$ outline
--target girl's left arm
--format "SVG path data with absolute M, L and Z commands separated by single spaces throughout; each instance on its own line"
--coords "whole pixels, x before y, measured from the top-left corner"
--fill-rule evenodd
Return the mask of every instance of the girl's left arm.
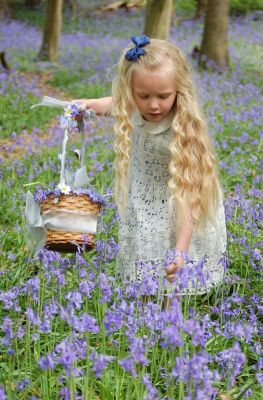
M 175 249 L 179 252 L 186 253 L 188 252 L 193 230 L 191 222 L 189 217 L 186 216 L 182 224 L 178 230 L 177 229 L 177 233 L 176 237 L 177 237 Z M 176 259 L 176 265 L 175 263 L 171 263 L 169 267 L 166 269 L 166 273 L 168 281 L 172 282 L 174 279 L 176 274 L 176 270 L 180 268 L 184 265 L 185 260 L 184 260 L 183 256 L 177 256 Z

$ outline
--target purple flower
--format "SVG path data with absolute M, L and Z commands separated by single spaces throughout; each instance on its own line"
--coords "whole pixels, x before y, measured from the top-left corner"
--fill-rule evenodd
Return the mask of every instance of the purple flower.
M 263 373 L 262 372 L 258 372 L 257 374 L 256 372 L 256 378 L 258 383 L 262 386 L 263 384 Z
M 223 374 L 229 381 L 229 385 L 231 388 L 234 384 L 236 376 L 240 373 L 246 361 L 245 355 L 242 351 L 239 343 L 235 342 L 232 348 L 227 349 L 220 352 L 215 356 L 215 361 L 217 361 L 220 368 Z
M 136 373 L 134 362 L 132 358 L 130 357 L 126 357 L 128 358 L 123 359 L 118 362 L 121 367 L 126 371 L 130 373 L 134 378 L 137 374 Z
M 211 357 L 204 351 L 202 351 L 197 353 L 193 353 L 191 358 L 187 352 L 180 357 L 176 357 L 175 366 L 171 372 L 171 376 L 175 377 L 177 381 L 182 380 L 185 384 L 185 390 L 188 395 L 195 393 L 195 397 L 194 398 L 199 400 L 211 398 L 211 396 L 215 395 L 216 391 L 213 387 L 214 381 L 219 379 L 219 374 L 209 368 L 209 364 L 211 361 Z M 193 389 L 189 388 L 193 387 Z
M 86 281 L 81 281 L 79 284 L 79 291 L 83 294 L 89 298 L 92 298 L 92 296 L 90 292 L 94 289 L 95 285 L 95 282 L 91 282 L 88 280 L 84 280 Z
M 62 399 L 67 400 L 71 400 L 71 398 L 70 391 L 68 387 L 64 387 L 60 390 L 59 394 Z
M 55 364 L 52 358 L 51 354 L 47 354 L 46 356 L 42 356 L 38 361 L 38 364 L 41 369 L 45 370 L 50 369 L 54 369 L 55 365 Z
M 183 328 L 184 332 L 189 334 L 191 336 L 192 340 L 192 344 L 196 346 L 196 345 L 204 343 L 203 342 L 203 338 L 204 334 L 203 330 L 202 330 L 199 322 L 193 319 L 185 321 Z
M 16 287 L 13 287 L 13 288 L 5 292 L 0 292 L 0 300 L 3 301 L 4 305 L 4 309 L 13 309 L 16 311 L 20 312 L 21 310 L 18 303 L 18 298 L 20 290 Z
M 38 297 L 40 284 L 40 280 L 39 277 L 35 277 L 29 279 L 26 284 L 22 291 L 30 295 L 34 301 L 38 301 Z
M 99 332 L 99 327 L 95 318 L 86 313 L 83 313 L 80 319 L 80 324 L 81 328 L 80 331 L 83 332 L 88 332 L 93 333 L 95 334 Z
M 79 310 L 80 309 L 83 302 L 82 294 L 81 293 L 76 291 L 72 291 L 67 294 L 66 298 L 69 302 L 69 306 L 70 306 Z
M 26 316 L 31 325 L 38 325 L 40 323 L 40 319 L 37 313 L 35 313 L 33 309 L 29 307 L 28 307 L 25 314 L 26 314 Z
M 104 354 L 100 354 L 95 351 L 94 351 L 90 354 L 89 358 L 92 363 L 93 363 L 92 368 L 92 370 L 97 378 L 101 378 L 103 370 L 107 367 L 107 365 L 115 359 L 115 357 L 113 356 L 109 356 Z
M 99 286 L 100 292 L 102 295 L 101 299 L 100 297 L 100 302 L 109 302 L 111 298 L 112 290 L 111 292 L 110 278 L 105 274 L 104 273 L 100 273 L 99 276 Z
M 149 296 L 152 295 L 156 295 L 158 290 L 159 282 L 161 271 L 158 264 L 156 263 L 154 264 L 150 262 L 150 263 L 139 262 L 138 264 L 137 262 L 137 267 L 141 272 L 141 282 L 139 286 L 139 292 L 140 296 L 143 295 Z
M 123 323 L 123 319 L 121 313 L 118 312 L 118 310 L 114 311 L 108 310 L 106 310 L 105 318 L 104 320 L 104 324 L 107 334 L 114 333 L 112 332 L 117 332 L 121 327 Z
M 99 238 L 96 242 L 96 250 L 99 256 L 99 259 L 102 260 L 110 262 L 111 261 L 115 258 L 119 250 L 119 246 L 112 237 L 106 242 L 100 239 Z
M 0 400 L 6 400 L 7 399 L 4 389 L 2 385 L 0 385 Z
M 16 254 L 9 252 L 8 253 L 8 259 L 11 260 L 16 260 L 17 256 Z
M 13 330 L 13 321 L 8 317 L 4 317 L 3 322 L 1 328 L 1 330 L 5 333 L 5 337 L 2 341 L 2 342 L 4 345 L 8 345 L 9 344 L 11 339 L 13 339 L 14 335 Z
M 145 350 L 143 344 L 143 339 L 140 337 L 135 337 L 132 341 L 130 348 L 131 357 L 132 357 L 134 361 L 143 365 L 147 365 L 148 364 L 148 360 L 145 357 Z
M 62 364 L 66 369 L 70 369 L 72 368 L 74 363 L 77 359 L 77 354 L 76 350 L 73 345 L 69 340 L 70 339 L 66 338 L 60 344 L 56 345 L 55 349 L 57 354 L 59 354 L 57 358 L 58 363 Z
M 247 389 L 249 390 L 245 390 L 247 391 L 243 394 L 244 398 L 252 398 L 250 397 L 254 394 L 253 393 L 252 389 Z
M 142 382 L 145 386 L 147 391 L 147 395 L 144 398 L 144 400 L 158 400 L 159 396 L 158 395 L 158 390 L 152 386 L 152 383 L 151 383 L 149 374 L 145 374 L 142 378 Z
M 51 331 L 50 321 L 49 320 L 46 320 L 42 321 L 39 325 L 39 331 L 42 333 L 50 333 Z
M 19 339 L 21 339 L 24 335 L 25 333 L 23 327 L 19 325 L 17 329 L 16 337 Z
M 51 318 L 58 314 L 59 312 L 59 308 L 56 302 L 54 301 L 52 301 L 48 304 L 44 304 L 43 309 L 43 310 L 45 317 L 47 317 Z
M 162 332 L 162 336 L 164 336 L 165 340 L 162 344 L 163 347 L 167 347 L 169 345 L 177 346 L 181 346 L 183 345 L 183 341 L 181 337 L 180 333 L 177 327 L 173 326 L 169 326 L 165 328 L 164 328 Z
M 178 249 L 172 248 L 170 249 L 168 249 L 165 255 L 164 266 L 165 269 L 167 269 L 171 263 L 175 263 L 176 265 L 176 260 L 178 256 L 182 256 L 186 261 L 189 259 L 187 252 L 183 252 L 176 250 Z
M 18 382 L 16 386 L 17 391 L 21 392 L 21 390 L 22 392 L 29 383 L 31 381 L 27 378 L 23 380 Z

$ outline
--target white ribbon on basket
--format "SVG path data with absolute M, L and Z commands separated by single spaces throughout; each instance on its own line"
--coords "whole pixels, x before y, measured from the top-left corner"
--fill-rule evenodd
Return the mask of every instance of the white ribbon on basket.
M 32 251 L 37 255 L 40 250 L 44 247 L 47 239 L 47 232 L 42 218 L 40 212 L 40 207 L 38 203 L 34 199 L 34 197 L 30 191 L 27 192 L 25 213 L 27 222 L 28 232 L 29 245 Z
M 66 209 L 51 210 L 46 212 L 41 215 L 39 204 L 35 201 L 34 197 L 30 191 L 27 191 L 25 212 L 28 228 L 29 244 L 36 256 L 45 245 L 47 238 L 47 230 L 53 230 L 83 233 L 84 236 L 86 233 L 95 234 L 97 230 L 97 224 L 98 216 L 88 212 L 68 210 Z M 81 168 L 77 170 L 75 174 L 71 173 L 65 169 L 66 153 L 66 147 L 68 139 L 68 128 L 65 126 L 62 147 L 61 165 L 60 182 L 59 186 L 66 184 L 70 186 L 74 190 L 85 188 L 91 186 L 84 161 L 85 144 L 84 141 L 84 124 L 82 124 L 81 134 L 82 138 L 82 147 L 80 160 L 81 164 Z M 41 102 L 31 107 L 42 106 L 64 108 L 68 107 L 71 103 L 46 96 L 43 96 Z M 88 119 L 93 115 L 91 111 L 88 116 Z
M 51 210 L 47 211 L 42 214 L 42 218 L 45 228 L 51 230 L 71 232 L 87 234 L 86 233 L 92 234 L 96 234 L 97 228 L 97 222 L 98 218 L 96 214 L 93 214 L 89 212 L 64 209 L 60 209 L 55 211 Z
M 89 212 L 66 210 L 68 209 L 59 209 L 46 212 L 41 215 L 39 204 L 35 201 L 34 197 L 29 190 L 27 193 L 25 212 L 28 228 L 29 244 L 36 256 L 43 246 L 44 248 L 47 238 L 47 229 L 52 230 L 74 232 L 96 234 L 97 230 L 97 224 L 98 216 Z M 75 177 L 71 176 L 70 178 L 70 183 L 75 190 L 83 188 L 88 186 L 89 180 L 86 169 L 86 166 L 85 166 L 76 171 Z
M 47 238 L 47 230 L 62 231 L 80 233 L 84 235 L 87 234 L 96 234 L 97 230 L 97 225 L 98 215 L 87 212 L 62 209 L 46 211 L 41 215 L 39 204 L 34 200 L 34 196 L 28 190 L 26 200 L 26 207 L 25 212 L 28 225 L 29 244 L 35 255 L 35 257 L 45 245 Z
M 31 106 L 31 110 L 32 109 L 38 106 L 46 106 L 54 108 L 65 108 L 71 104 L 70 102 L 64 101 L 47 96 L 44 96 L 41 100 L 41 102 Z

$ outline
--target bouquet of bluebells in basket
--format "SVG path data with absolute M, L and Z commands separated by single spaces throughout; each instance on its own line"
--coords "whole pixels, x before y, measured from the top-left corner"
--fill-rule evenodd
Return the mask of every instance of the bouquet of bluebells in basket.
M 95 235 L 97 231 L 97 222 L 100 209 L 104 202 L 103 196 L 95 192 L 91 189 L 86 168 L 84 164 L 85 154 L 85 142 L 84 121 L 91 118 L 96 114 L 91 110 L 83 110 L 80 105 L 58 100 L 45 96 L 40 103 L 33 106 L 32 108 L 38 106 L 60 107 L 64 108 L 64 114 L 60 116 L 60 125 L 64 132 L 62 145 L 60 181 L 56 187 L 48 190 L 38 189 L 34 195 L 29 191 L 27 192 L 25 213 L 28 227 L 30 245 L 35 255 L 43 248 L 50 250 L 62 252 L 75 252 L 79 250 L 88 250 L 94 247 Z M 82 142 L 81 150 L 75 150 L 80 162 L 80 167 L 74 174 L 66 169 L 66 148 L 69 135 L 76 127 L 81 134 Z

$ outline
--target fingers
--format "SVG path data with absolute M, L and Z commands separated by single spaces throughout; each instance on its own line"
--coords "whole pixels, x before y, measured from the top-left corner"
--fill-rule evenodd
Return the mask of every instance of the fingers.
M 182 268 L 184 264 L 184 260 L 182 259 L 178 259 L 178 261 L 175 265 L 175 263 L 171 263 L 168 268 L 167 267 L 165 271 L 166 273 L 166 277 L 169 282 L 173 282 L 176 276 L 177 271 L 181 268 Z
M 171 283 L 175 280 L 176 274 L 169 274 L 171 275 L 167 275 L 166 279 Z
M 176 264 L 172 263 L 169 265 L 170 266 L 166 268 L 166 273 L 167 275 L 175 272 L 178 267 Z
M 173 263 L 172 262 L 166 270 L 166 277 L 169 282 L 173 282 L 176 276 L 176 271 L 180 268 L 175 264 Z
M 88 105 L 88 100 L 86 99 L 73 99 L 72 101 L 71 99 L 71 104 L 76 104 L 80 106 L 82 110 L 88 109 L 89 108 Z

